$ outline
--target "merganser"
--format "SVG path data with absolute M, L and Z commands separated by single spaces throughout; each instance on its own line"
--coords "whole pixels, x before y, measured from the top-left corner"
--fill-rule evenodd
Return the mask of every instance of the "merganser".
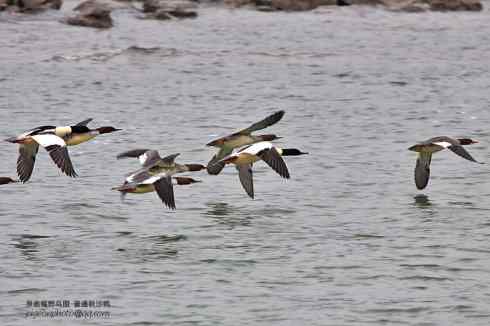
M 261 130 L 274 124 L 281 120 L 285 113 L 283 110 L 276 112 L 262 120 L 253 124 L 247 128 L 241 130 L 232 134 L 215 140 L 207 144 L 207 146 L 212 146 L 217 147 L 220 149 L 218 153 L 214 155 L 207 165 L 207 170 L 209 174 L 218 175 L 224 167 L 224 163 L 220 162 L 223 158 L 232 153 L 233 149 L 263 141 L 270 141 L 281 138 L 273 134 L 260 135 L 256 136 L 251 134 L 252 132 Z
M 161 158 L 157 150 L 143 149 L 136 149 L 117 154 L 117 159 L 126 158 L 138 158 L 142 167 L 141 169 L 130 174 L 127 181 L 131 183 L 131 175 L 136 175 L 142 172 L 147 172 L 152 175 L 164 172 L 170 175 L 178 173 L 187 172 L 200 171 L 207 168 L 203 165 L 199 164 L 180 164 L 175 162 L 175 158 L 181 154 L 179 153 L 174 154 Z
M 59 136 L 63 138 L 68 146 L 77 145 L 83 143 L 92 139 L 99 135 L 104 134 L 110 133 L 122 130 L 111 126 L 104 126 L 92 129 L 86 126 L 94 119 L 90 118 L 79 123 L 74 126 L 66 127 L 58 127 L 56 133 Z
M 169 192 L 169 188 L 167 184 L 168 180 L 167 178 L 159 178 L 159 175 L 153 176 L 148 173 L 147 172 L 146 176 L 141 175 L 143 180 L 138 183 L 133 182 L 129 184 L 126 180 L 123 185 L 116 187 L 112 188 L 112 190 L 116 190 L 121 192 L 121 198 L 124 199 L 124 196 L 129 193 L 140 194 L 156 191 L 162 202 L 170 208 L 175 210 L 175 200 L 173 194 L 173 190 Z M 197 183 L 202 181 L 187 177 L 171 177 L 171 185 L 189 185 L 193 183 Z M 164 177 L 163 173 L 161 177 Z M 144 176 L 147 179 L 143 179 Z
M 7 177 L 0 177 L 0 185 L 8 184 L 10 183 L 14 183 L 18 182 L 18 181 L 11 179 L 13 178 Z
M 71 146 L 80 144 L 93 138 L 100 134 L 108 133 L 120 130 L 113 127 L 106 126 L 93 129 L 88 128 L 87 125 L 93 119 L 87 119 L 73 126 L 65 126 L 61 127 L 51 126 L 43 126 L 35 128 L 25 132 L 18 136 L 6 139 L 6 141 L 19 144 L 19 156 L 17 162 L 17 172 L 21 182 L 25 183 L 29 180 L 32 174 L 37 153 L 40 145 L 46 149 L 54 162 L 65 174 L 71 177 L 78 177 L 74 169 L 66 146 Z
M 462 138 L 456 139 L 445 136 L 438 136 L 419 143 L 410 147 L 408 150 L 418 152 L 415 170 L 415 181 L 416 187 L 420 190 L 424 189 L 428 183 L 430 175 L 430 167 L 431 159 L 433 154 L 447 148 L 459 156 L 476 163 L 485 164 L 475 160 L 462 146 L 478 143 L 478 141 L 467 138 Z
M 152 184 L 162 200 L 169 208 L 174 209 L 176 208 L 174 198 L 173 188 L 171 176 L 175 174 L 184 172 L 199 171 L 207 168 L 200 164 L 179 164 L 175 162 L 175 158 L 181 154 L 177 153 L 161 158 L 157 150 L 141 149 L 135 149 L 117 155 L 118 159 L 130 157 L 139 159 L 142 168 L 129 174 L 126 179 L 126 183 L 133 185 L 146 184 Z
M 287 166 L 281 156 L 295 156 L 309 154 L 296 149 L 284 149 L 273 146 L 273 144 L 269 142 L 261 142 L 247 146 L 236 152 L 227 156 L 220 161 L 226 164 L 235 164 L 236 167 L 239 173 L 239 178 L 242 185 L 245 190 L 250 197 L 254 198 L 252 167 L 253 163 L 257 161 L 262 160 L 282 177 L 288 179 L 290 176 Z

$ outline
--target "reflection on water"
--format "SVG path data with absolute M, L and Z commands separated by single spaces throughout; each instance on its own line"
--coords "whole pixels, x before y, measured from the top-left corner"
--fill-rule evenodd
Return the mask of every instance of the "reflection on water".
M 165 244 L 171 242 L 175 242 L 183 240 L 187 239 L 186 238 L 186 236 L 182 235 L 158 235 L 154 236 L 150 236 L 145 238 L 147 239 L 155 242 L 155 244 Z
M 226 225 L 231 228 L 239 226 L 249 226 L 253 218 L 254 217 L 245 210 L 227 203 L 215 202 L 211 202 L 206 204 L 208 208 L 203 214 L 210 217 L 214 220 L 219 224 Z
M 151 262 L 156 262 L 165 259 L 175 257 L 179 252 L 177 243 L 187 238 L 183 235 L 170 235 L 162 234 L 164 235 L 148 236 L 135 238 L 131 238 L 130 241 L 114 250 L 123 256 L 125 260 L 136 263 Z
M 414 197 L 416 206 L 421 207 L 427 207 L 432 205 L 432 203 L 430 201 L 428 196 L 423 194 L 419 194 L 415 196 Z
M 51 237 L 47 236 L 28 234 L 20 234 L 22 235 L 17 235 L 12 238 L 12 243 L 15 248 L 20 249 L 20 253 L 28 260 L 41 260 L 37 255 L 39 251 L 39 242 L 43 240 Z
M 235 215 L 238 211 L 228 203 L 220 202 L 213 202 L 211 203 L 207 203 L 206 205 L 208 208 L 204 214 L 214 217 L 222 217 L 230 215 L 235 211 Z
M 469 208 L 474 208 L 475 206 L 476 205 L 472 202 L 462 201 L 449 201 L 448 203 L 451 205 L 459 206 Z

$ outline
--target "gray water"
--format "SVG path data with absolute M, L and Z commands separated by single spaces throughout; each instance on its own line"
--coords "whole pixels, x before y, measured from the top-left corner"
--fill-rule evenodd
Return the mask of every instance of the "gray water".
M 443 13 L 401 14 L 370 7 L 326 8 L 304 13 L 262 13 L 244 9 L 202 8 L 196 20 L 162 22 L 136 19 L 132 11 L 115 12 L 116 27 L 103 31 L 62 25 L 56 21 L 76 4 L 70 1 L 61 12 L 32 16 L 0 15 L 0 138 L 6 138 L 36 126 L 48 124 L 66 125 L 93 117 L 92 126 L 113 125 L 124 130 L 69 149 L 80 178 L 72 179 L 60 174 L 44 150 L 40 150 L 31 182 L 0 187 L 0 320 L 2 325 L 387 325 L 488 325 L 490 321 L 490 219 L 489 166 L 470 163 L 447 151 L 433 158 L 431 181 L 425 191 L 417 191 L 413 181 L 415 154 L 406 149 L 414 143 L 437 135 L 466 136 L 481 141 L 467 149 L 476 159 L 490 163 L 490 93 L 490 10 L 479 13 Z M 278 146 L 299 148 L 311 155 L 286 158 L 292 178 L 286 182 L 261 162 L 254 166 L 256 200 L 247 197 L 232 166 L 216 177 L 199 172 L 191 175 L 204 183 L 175 188 L 177 211 L 166 210 L 155 194 L 129 196 L 124 203 L 110 188 L 121 183 L 125 174 L 139 166 L 135 160 L 115 160 L 116 153 L 143 146 L 159 150 L 161 154 L 181 153 L 180 162 L 206 163 L 214 152 L 206 142 L 248 125 L 279 109 L 287 111 L 282 121 L 266 131 L 283 136 Z M 110 318 L 79 320 L 72 318 L 25 318 L 28 300 L 110 300 Z M 4 141 L 0 153 L 0 176 L 15 176 L 17 148 Z

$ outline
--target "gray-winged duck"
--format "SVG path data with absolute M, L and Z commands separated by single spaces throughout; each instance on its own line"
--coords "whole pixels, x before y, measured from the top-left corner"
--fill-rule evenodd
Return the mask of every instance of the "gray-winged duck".
M 132 183 L 126 182 L 122 185 L 111 189 L 121 192 L 122 199 L 127 193 L 136 194 L 142 194 L 156 191 L 159 197 L 165 205 L 172 209 L 175 209 L 175 201 L 173 191 L 169 191 L 168 182 L 165 175 L 160 176 L 158 175 L 153 176 L 148 173 L 146 175 L 140 174 L 139 182 L 130 182 Z M 189 185 L 195 183 L 202 182 L 189 177 L 172 177 L 171 181 L 173 185 Z
M 87 124 L 93 119 L 87 119 L 73 126 L 64 126 L 60 127 L 54 126 L 41 126 L 27 131 L 17 136 L 6 139 L 9 142 L 19 144 L 19 155 L 17 161 L 17 172 L 21 182 L 27 182 L 30 178 L 32 174 L 37 153 L 40 145 L 46 149 L 54 162 L 66 175 L 73 177 L 77 176 L 72 164 L 68 151 L 66 147 L 80 144 L 89 140 L 99 135 L 119 130 L 113 127 L 102 127 L 94 129 L 87 128 Z
M 268 165 L 277 173 L 282 177 L 288 179 L 290 176 L 288 169 L 282 157 L 283 156 L 295 156 L 309 154 L 296 149 L 283 149 L 275 146 L 269 142 L 261 142 L 247 146 L 236 152 L 225 157 L 220 161 L 226 164 L 234 164 L 239 172 L 239 178 L 242 185 L 245 190 L 250 197 L 254 198 L 252 167 L 253 163 L 262 160 Z
M 172 177 L 175 174 L 184 172 L 199 171 L 207 168 L 203 165 L 199 164 L 181 164 L 174 162 L 179 153 L 170 155 L 163 158 L 159 155 L 158 151 L 146 149 L 135 149 L 117 155 L 117 159 L 130 157 L 139 159 L 142 168 L 129 174 L 126 178 L 125 183 L 130 187 L 137 187 L 142 184 L 145 189 L 145 185 L 153 185 L 160 198 L 170 209 L 176 209 L 174 197 Z
M 476 161 L 462 146 L 478 143 L 478 141 L 467 138 L 459 138 L 457 139 L 445 136 L 438 136 L 419 143 L 410 147 L 409 150 L 418 152 L 415 170 L 415 181 L 416 187 L 420 190 L 424 189 L 427 185 L 430 177 L 430 169 L 431 159 L 433 154 L 447 148 L 459 156 L 473 162 L 483 164 L 483 163 Z
M 232 153 L 233 149 L 263 141 L 271 141 L 280 138 L 273 134 L 259 135 L 252 135 L 252 132 L 261 130 L 274 124 L 281 120 L 285 113 L 283 110 L 276 112 L 262 120 L 253 124 L 247 128 L 241 130 L 232 134 L 215 140 L 207 144 L 207 146 L 212 146 L 217 147 L 220 149 L 218 153 L 213 156 L 207 166 L 207 170 L 209 174 L 216 175 L 220 173 L 224 166 L 224 162 L 219 162 L 226 156 Z

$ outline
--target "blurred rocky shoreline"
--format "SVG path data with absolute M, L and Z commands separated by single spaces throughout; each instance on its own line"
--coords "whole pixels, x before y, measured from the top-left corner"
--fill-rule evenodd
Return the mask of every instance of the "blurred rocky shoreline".
M 481 11 L 483 6 L 480 0 L 225 0 L 221 1 L 205 0 L 140 0 L 136 1 L 120 0 L 88 0 L 80 2 L 73 10 L 73 14 L 61 20 L 62 23 L 97 28 L 109 28 L 113 26 L 113 20 L 110 13 L 117 10 L 130 10 L 135 12 L 135 17 L 141 19 L 171 20 L 176 19 L 197 18 L 201 3 L 211 3 L 217 6 L 222 6 L 230 8 L 243 8 L 265 12 L 285 11 L 292 12 L 313 10 L 322 6 L 377 6 L 391 11 L 413 13 L 418 13 L 432 11 Z M 0 10 L 9 13 L 34 14 L 49 10 L 59 10 L 63 4 L 63 0 L 0 0 Z

